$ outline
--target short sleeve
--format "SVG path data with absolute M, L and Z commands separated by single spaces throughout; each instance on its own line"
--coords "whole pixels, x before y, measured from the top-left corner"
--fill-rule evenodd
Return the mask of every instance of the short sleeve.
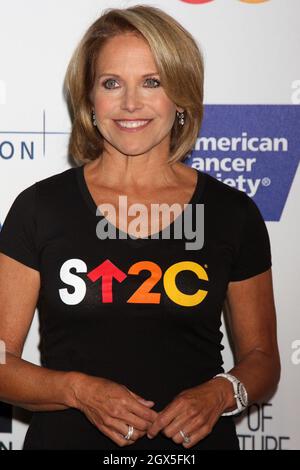
M 257 205 L 249 196 L 245 194 L 246 198 L 242 224 L 239 238 L 232 265 L 230 276 L 230 281 L 236 281 L 243 280 L 262 273 L 268 270 L 272 265 L 270 240 L 266 225 L 262 215 Z
M 36 220 L 36 183 L 21 192 L 14 200 L 4 221 L 0 234 L 0 252 L 34 269 L 39 270 L 36 235 L 37 231 Z

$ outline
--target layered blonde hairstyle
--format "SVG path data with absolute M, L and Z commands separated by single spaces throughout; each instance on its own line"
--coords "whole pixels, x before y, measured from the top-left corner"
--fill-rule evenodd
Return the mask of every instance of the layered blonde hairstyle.
M 169 164 L 184 160 L 193 148 L 201 126 L 203 114 L 204 63 L 202 53 L 192 35 L 172 17 L 158 8 L 145 5 L 138 5 L 124 9 L 106 9 L 100 17 L 89 27 L 75 51 L 68 66 L 64 84 L 64 89 L 72 121 L 72 129 L 69 144 L 69 153 L 76 163 L 80 164 L 97 159 L 103 152 L 103 138 L 97 128 L 93 125 L 91 116 L 93 106 L 90 99 L 91 92 L 94 85 L 97 59 L 101 50 L 106 43 L 111 38 L 124 33 L 134 33 L 143 37 L 148 43 L 152 52 L 163 87 L 169 99 L 179 107 L 184 109 L 185 125 L 181 126 L 176 118 L 171 131 Z

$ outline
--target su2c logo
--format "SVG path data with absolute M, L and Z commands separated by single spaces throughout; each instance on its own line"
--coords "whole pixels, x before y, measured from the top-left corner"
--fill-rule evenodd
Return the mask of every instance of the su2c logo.
M 210 3 L 215 0 L 180 0 L 186 3 L 195 4 L 201 4 Z M 238 0 L 244 3 L 256 4 L 263 3 L 270 0 Z
M 208 277 L 204 268 L 198 263 L 191 261 L 184 261 L 178 262 L 170 266 L 163 274 L 159 265 L 151 261 L 146 260 L 137 262 L 130 266 L 127 274 L 121 270 L 113 263 L 108 258 L 92 270 L 88 272 L 86 263 L 80 259 L 73 258 L 64 262 L 60 270 L 60 277 L 61 281 L 68 285 L 72 286 L 72 293 L 66 288 L 59 289 L 59 294 L 62 301 L 68 305 L 78 305 L 85 297 L 87 288 L 84 279 L 70 271 L 75 271 L 78 273 L 85 273 L 89 280 L 95 283 L 98 282 L 102 295 L 102 303 L 113 303 L 113 279 L 119 282 L 123 282 L 128 275 L 138 276 L 144 270 L 149 271 L 151 275 L 147 278 L 129 298 L 126 303 L 135 303 L 160 304 L 161 293 L 151 292 L 151 290 L 159 281 L 163 276 L 163 284 L 166 295 L 176 304 L 186 307 L 191 307 L 200 304 L 205 298 L 208 292 L 207 290 L 199 289 L 193 294 L 185 294 L 178 289 L 176 283 L 176 276 L 182 271 L 192 271 L 201 280 L 208 281 Z

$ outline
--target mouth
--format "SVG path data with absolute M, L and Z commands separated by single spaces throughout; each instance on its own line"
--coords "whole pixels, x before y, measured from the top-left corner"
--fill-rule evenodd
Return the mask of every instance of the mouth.
M 141 120 L 114 120 L 115 123 L 120 130 L 127 132 L 136 132 L 145 128 L 152 120 L 153 119 L 145 120 L 139 119 Z

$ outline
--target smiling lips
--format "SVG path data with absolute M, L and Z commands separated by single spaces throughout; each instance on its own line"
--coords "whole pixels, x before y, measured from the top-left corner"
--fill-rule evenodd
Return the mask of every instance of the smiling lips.
M 143 129 L 153 120 L 151 119 L 149 120 L 116 120 L 114 121 L 118 127 L 120 129 L 124 131 L 135 132 L 139 130 Z

